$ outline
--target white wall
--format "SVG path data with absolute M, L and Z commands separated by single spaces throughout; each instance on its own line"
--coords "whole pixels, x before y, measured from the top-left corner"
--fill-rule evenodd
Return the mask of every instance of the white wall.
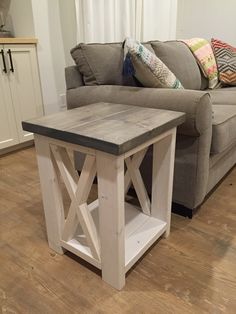
M 31 0 L 11 0 L 9 11 L 9 15 L 7 20 L 6 29 L 10 30 L 15 37 L 23 37 L 25 36 L 34 37 L 35 32 L 34 31 L 34 24 L 33 20 L 32 9 Z
M 70 54 L 70 49 L 74 47 L 77 43 L 77 38 L 76 40 L 77 35 L 76 30 L 77 29 L 76 22 L 76 21 L 75 0 L 59 0 L 59 4 L 60 18 L 62 35 L 63 43 L 65 58 L 65 62 L 67 66 L 75 64 Z
M 62 42 L 61 28 L 59 16 L 59 7 L 58 0 L 31 0 L 32 2 L 33 18 L 36 38 L 38 38 L 38 57 L 40 73 L 42 88 L 45 111 L 46 115 L 60 110 L 60 95 L 65 93 L 64 69 L 65 65 L 65 61 L 64 50 Z
M 236 45 L 236 20 L 235 16 L 236 10 L 236 0 L 224 0 L 226 1 L 218 0 L 178 0 L 177 30 L 177 38 L 183 38 L 202 37 L 207 39 L 211 39 L 213 37 L 217 38 L 232 44 L 232 45 Z
M 143 35 L 142 37 L 144 41 L 149 40 L 167 40 L 176 38 L 176 31 L 177 9 L 177 0 L 160 0 L 156 1 L 150 0 L 143 0 Z

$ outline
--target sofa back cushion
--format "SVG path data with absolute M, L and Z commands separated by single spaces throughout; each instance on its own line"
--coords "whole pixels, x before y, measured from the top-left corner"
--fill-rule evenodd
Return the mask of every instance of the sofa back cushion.
M 79 70 L 82 74 L 85 85 L 120 85 L 137 86 L 138 83 L 136 81 L 133 77 L 125 77 L 122 75 L 123 67 L 124 52 L 122 47 L 122 43 L 93 44 L 85 44 L 81 43 L 71 50 L 71 54 L 75 62 L 78 66 Z M 153 51 L 150 44 L 146 44 L 146 46 L 149 50 Z
M 182 83 L 183 87 L 187 89 L 200 90 L 202 82 L 200 69 L 193 55 L 188 47 L 183 42 L 177 41 L 169 41 L 165 42 L 155 41 L 151 42 L 152 47 L 156 54 L 158 58 L 160 58 L 166 65 L 176 76 L 180 81 Z
M 199 89 L 203 90 L 207 90 L 209 85 L 209 81 L 208 80 L 201 71 L 201 88 Z

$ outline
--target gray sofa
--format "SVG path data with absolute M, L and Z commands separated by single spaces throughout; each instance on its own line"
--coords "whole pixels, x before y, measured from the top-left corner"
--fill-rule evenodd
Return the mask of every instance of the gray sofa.
M 202 203 L 206 196 L 235 164 L 236 158 L 236 87 L 226 87 L 214 90 L 207 90 L 208 82 L 203 76 L 193 55 L 184 43 L 177 41 L 162 42 L 154 41 L 145 43 L 146 47 L 152 51 L 171 69 L 184 86 L 185 90 L 162 89 L 144 88 L 133 78 L 126 78 L 122 76 L 123 52 L 122 43 L 110 44 L 80 44 L 71 50 L 71 54 L 76 62 L 75 66 L 67 67 L 65 71 L 67 88 L 67 105 L 69 109 L 97 102 L 120 103 L 186 112 L 186 122 L 178 128 L 177 135 L 173 197 L 174 208 L 191 217 L 193 213 Z M 141 167 L 144 180 L 149 192 L 151 179 L 151 151 L 149 151 Z M 80 166 L 82 157 L 78 155 L 78 169 Z

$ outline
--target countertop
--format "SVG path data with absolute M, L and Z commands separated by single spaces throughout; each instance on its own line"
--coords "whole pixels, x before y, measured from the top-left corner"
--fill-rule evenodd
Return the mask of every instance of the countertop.
M 0 38 L 0 44 L 37 44 L 38 40 L 36 38 L 26 37 L 14 37 L 16 38 L 12 37 L 14 38 Z

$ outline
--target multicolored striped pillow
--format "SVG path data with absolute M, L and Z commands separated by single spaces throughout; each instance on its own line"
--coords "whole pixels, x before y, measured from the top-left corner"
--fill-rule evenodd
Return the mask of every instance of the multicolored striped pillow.
M 214 54 L 210 44 L 208 41 L 202 38 L 190 38 L 192 39 L 183 40 L 184 43 L 187 44 L 190 49 L 195 57 L 205 77 L 208 78 L 209 82 L 209 89 L 213 89 L 217 86 L 218 82 L 218 73 L 217 66 Z
M 218 68 L 219 76 L 219 80 L 223 83 L 229 85 L 236 85 L 236 48 L 220 40 L 214 39 L 212 39 L 211 42 L 213 50 L 215 55 Z
M 146 48 L 139 42 L 130 38 L 127 38 L 124 43 L 124 55 L 125 59 L 124 62 L 124 73 L 130 75 L 134 75 L 142 85 L 146 87 L 163 88 L 173 88 L 178 89 L 183 88 L 182 84 L 165 64 L 154 54 Z

